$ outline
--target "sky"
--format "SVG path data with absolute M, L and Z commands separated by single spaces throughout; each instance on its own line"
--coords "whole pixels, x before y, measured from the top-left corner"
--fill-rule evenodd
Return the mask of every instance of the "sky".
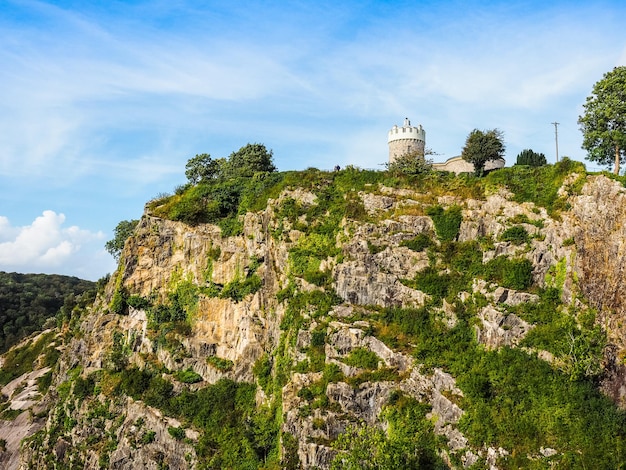
M 115 261 L 103 248 L 119 221 L 140 218 L 146 202 L 185 183 L 185 163 L 196 154 L 207 153 L 214 158 L 226 157 L 248 143 L 262 143 L 272 151 L 279 171 L 352 165 L 381 170 L 388 157 L 387 131 L 406 117 L 426 130 L 426 146 L 436 152 L 435 162 L 459 155 L 471 130 L 499 128 L 504 134 L 507 165 L 513 165 L 519 151 L 529 148 L 555 162 L 555 125 L 558 121 L 559 155 L 585 161 L 577 119 L 595 82 L 616 66 L 626 65 L 626 4 L 623 0 L 483 1 L 334 1 L 66 0 L 62 1 L 0 0 L 0 271 L 64 274 L 95 280 L 115 270 Z M 590 171 L 601 169 L 585 162 Z

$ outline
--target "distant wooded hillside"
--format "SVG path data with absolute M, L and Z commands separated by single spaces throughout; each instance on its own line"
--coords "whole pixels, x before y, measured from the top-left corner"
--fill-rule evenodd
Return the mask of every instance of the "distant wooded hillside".
M 0 271 L 0 352 L 3 352 L 23 338 L 36 331 L 40 331 L 47 320 L 52 318 L 57 314 L 71 315 L 72 309 L 78 304 L 95 297 L 96 283 L 74 277 L 58 275 L 6 273 Z

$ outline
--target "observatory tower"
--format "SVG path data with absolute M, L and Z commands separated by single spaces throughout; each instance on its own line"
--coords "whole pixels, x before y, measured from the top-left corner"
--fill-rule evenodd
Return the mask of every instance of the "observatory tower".
M 398 127 L 396 124 L 388 133 L 389 163 L 393 163 L 398 158 L 404 155 L 413 154 L 419 155 L 422 159 L 424 157 L 425 143 L 425 132 L 421 125 L 418 127 L 412 126 L 409 119 L 405 118 L 403 127 Z

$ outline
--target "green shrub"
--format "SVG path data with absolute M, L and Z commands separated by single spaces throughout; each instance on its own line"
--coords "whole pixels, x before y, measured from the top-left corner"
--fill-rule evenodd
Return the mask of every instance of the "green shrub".
M 533 265 L 528 259 L 510 259 L 504 256 L 499 256 L 489 261 L 485 266 L 485 272 L 488 281 L 495 282 L 504 287 L 519 290 L 526 290 L 532 285 L 533 279 Z
M 135 399 L 140 399 L 143 393 L 149 388 L 151 379 L 153 378 L 153 374 L 146 370 L 135 367 L 130 367 L 122 371 L 121 378 L 119 386 L 120 390 Z
M 433 221 L 438 238 L 443 242 L 455 240 L 458 235 L 462 219 L 462 209 L 458 206 L 452 206 L 445 210 L 440 206 L 432 206 L 426 210 L 427 216 L 430 216 Z
M 320 347 L 324 346 L 326 338 L 326 328 L 319 330 L 314 330 L 311 335 L 311 346 L 316 347 Z
M 270 388 L 272 376 L 271 377 L 272 369 L 272 363 L 270 358 L 268 354 L 263 354 L 255 363 L 253 367 L 253 373 L 257 379 L 259 384 L 264 391 L 268 393 Z
M 153 442 L 154 442 L 156 436 L 156 432 L 151 430 L 147 430 L 142 434 L 141 441 L 142 444 L 149 444 Z
M 513 226 L 504 231 L 500 237 L 501 240 L 513 243 L 515 245 L 520 245 L 529 242 L 529 235 L 527 231 L 524 227 L 520 226 Z
M 77 398 L 81 400 L 93 394 L 95 385 L 94 381 L 92 377 L 83 378 L 79 375 L 74 382 L 73 395 Z
M 220 298 L 229 298 L 236 302 L 240 302 L 247 296 L 255 293 L 261 289 L 262 285 L 262 279 L 256 274 L 252 274 L 243 280 L 239 279 L 235 279 L 225 285 L 220 294 Z
M 201 375 L 196 373 L 193 369 L 189 368 L 188 369 L 182 370 L 177 371 L 173 374 L 176 379 L 181 382 L 191 384 L 201 382 L 203 379 Z
M 583 163 L 564 158 L 554 165 L 547 165 L 538 167 L 516 166 L 501 169 L 496 172 L 491 172 L 486 178 L 487 187 L 504 187 L 514 194 L 512 199 L 516 202 L 532 202 L 537 205 L 545 207 L 550 214 L 560 209 L 560 205 L 558 192 L 566 177 L 574 171 L 585 176 L 586 170 Z
M 350 352 L 348 356 L 343 359 L 343 362 L 350 366 L 355 367 L 366 369 L 377 369 L 379 361 L 381 361 L 377 354 L 372 351 L 368 349 L 359 347 L 354 349 Z
M 223 358 L 216 356 L 208 356 L 207 359 L 207 363 L 217 369 L 221 371 L 226 372 L 232 369 L 235 363 L 231 360 Z
M 43 394 L 47 393 L 52 381 L 52 370 L 50 370 L 43 375 L 37 379 L 37 388 L 39 392 L 39 393 Z
M 147 309 L 151 306 L 151 302 L 143 297 L 136 295 L 130 295 L 126 301 L 127 305 L 136 309 L 140 309 L 142 310 Z
M 429 235 L 424 233 L 420 233 L 415 237 L 409 240 L 405 240 L 400 243 L 400 246 L 404 246 L 409 248 L 414 251 L 421 252 L 430 247 L 433 246 L 433 242 Z
M 184 429 L 181 427 L 176 427 L 168 426 L 168 432 L 173 438 L 177 440 L 181 440 L 185 438 L 186 434 Z
M 116 290 L 112 298 L 110 309 L 111 312 L 120 315 L 126 315 L 128 312 L 128 307 L 127 302 L 128 294 L 125 289 L 121 288 Z

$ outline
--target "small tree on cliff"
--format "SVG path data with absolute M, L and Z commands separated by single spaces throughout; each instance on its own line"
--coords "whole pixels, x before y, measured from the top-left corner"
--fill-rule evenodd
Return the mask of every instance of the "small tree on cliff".
M 105 249 L 113 256 L 116 261 L 119 261 L 120 256 L 124 246 L 125 242 L 132 234 L 139 221 L 135 219 L 131 220 L 123 220 L 118 223 L 114 230 L 114 238 L 105 243 Z
M 586 159 L 597 162 L 602 165 L 613 166 L 615 174 L 619 174 L 620 166 L 626 157 L 626 66 L 616 67 L 611 71 L 606 73 L 603 78 L 594 85 L 591 96 L 588 97 L 584 105 L 585 113 L 577 119 L 584 138 L 582 146 L 588 153 Z
M 468 136 L 461 155 L 463 159 L 473 164 L 476 176 L 483 176 L 485 164 L 489 161 L 497 160 L 504 157 L 505 146 L 503 142 L 503 133 L 497 129 L 481 131 L 475 128 Z

